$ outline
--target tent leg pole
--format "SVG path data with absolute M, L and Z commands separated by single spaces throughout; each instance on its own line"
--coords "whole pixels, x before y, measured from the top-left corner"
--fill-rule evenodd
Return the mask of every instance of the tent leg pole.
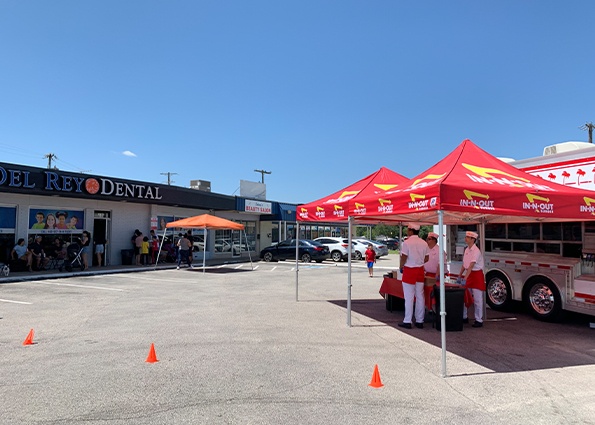
M 445 300 L 445 267 L 443 255 L 439 255 L 440 301 L 440 310 L 441 332 L 441 375 L 443 379 L 447 376 L 446 359 L 446 323 Z M 443 211 L 439 209 L 438 213 L 439 241 L 443 241 L 443 228 L 444 222 Z M 440 252 L 444 248 L 440 247 Z
M 353 217 L 349 215 L 348 220 L 348 269 L 347 292 L 347 326 L 351 328 L 351 285 L 352 287 L 351 280 L 351 262 L 352 254 L 351 256 L 352 249 L 351 251 L 352 243 L 352 231 Z
M 298 296 L 299 274 L 299 234 L 300 236 L 299 222 L 297 222 L 296 225 L 296 233 L 295 237 L 296 241 L 296 263 L 295 284 L 295 297 L 296 303 L 298 300 Z

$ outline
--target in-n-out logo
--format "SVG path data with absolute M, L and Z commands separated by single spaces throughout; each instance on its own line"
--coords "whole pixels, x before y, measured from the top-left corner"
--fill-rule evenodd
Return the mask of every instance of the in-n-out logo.
M 468 190 L 463 191 L 465 198 L 460 200 L 459 205 L 465 207 L 469 207 L 477 209 L 486 210 L 495 210 L 494 201 L 489 199 L 489 195 Z
M 549 202 L 549 198 L 548 198 L 533 194 L 525 194 L 529 202 L 523 202 L 523 206 L 522 206 L 524 210 L 531 210 L 537 212 L 537 213 L 552 214 L 554 213 L 554 204 Z
M 320 207 L 316 207 L 316 211 L 315 214 L 317 218 L 325 218 L 325 212 L 324 208 Z
M 300 208 L 299 215 L 301 218 L 306 219 L 308 218 L 308 210 L 305 208 Z
M 390 200 L 382 199 L 378 199 L 379 204 L 377 211 L 384 214 L 388 213 L 392 213 L 393 209 L 393 206 L 391 201 Z
M 408 203 L 408 208 L 411 209 L 418 210 L 423 209 L 427 209 L 430 201 L 427 199 L 425 199 L 425 195 L 411 193 L 410 196 L 411 200 L 412 201 Z
M 333 215 L 336 217 L 344 217 L 344 211 L 342 207 L 338 205 L 335 205 L 333 211 Z
M 583 197 L 584 201 L 586 205 L 581 205 L 580 208 L 580 212 L 584 212 L 589 213 L 592 215 L 595 215 L 595 199 L 587 197 Z
M 365 215 L 366 213 L 366 209 L 365 204 L 357 203 L 356 201 L 355 206 L 354 213 L 360 215 Z

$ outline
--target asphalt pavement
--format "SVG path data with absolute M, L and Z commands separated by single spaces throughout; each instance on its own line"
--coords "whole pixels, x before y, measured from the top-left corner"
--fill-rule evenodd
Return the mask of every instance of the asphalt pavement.
M 447 378 L 441 377 L 440 334 L 427 322 L 424 329 L 404 330 L 395 326 L 403 319 L 402 311 L 388 312 L 378 291 L 384 273 L 396 267 L 396 254 L 378 260 L 374 278 L 369 278 L 363 262 L 353 263 L 351 328 L 346 325 L 347 268 L 345 263 L 300 264 L 297 286 L 294 262 L 210 265 L 207 269 L 160 269 L 123 267 L 58 276 L 40 276 L 10 281 L 0 279 L 0 377 L 0 424 L 382 424 L 386 423 L 513 424 L 595 424 L 595 330 L 589 328 L 589 317 L 573 315 L 556 324 L 538 322 L 519 309 L 509 313 L 489 312 L 484 328 L 447 332 Z M 383 387 L 370 387 L 376 364 Z M 152 343 L 158 362 L 146 363 Z M 33 345 L 22 345 L 33 328 Z

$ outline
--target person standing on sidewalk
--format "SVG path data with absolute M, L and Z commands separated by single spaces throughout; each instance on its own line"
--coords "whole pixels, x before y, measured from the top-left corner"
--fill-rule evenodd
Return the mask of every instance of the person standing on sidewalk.
M 408 329 L 412 329 L 414 298 L 416 299 L 415 306 L 415 327 L 422 329 L 425 315 L 424 290 L 424 264 L 429 260 L 429 249 L 427 243 L 418 237 L 420 228 L 419 224 L 410 223 L 407 228 L 408 239 L 402 245 L 400 260 L 400 270 L 402 274 L 402 283 L 405 302 L 405 315 L 402 323 L 397 326 Z
M 446 252 L 439 247 L 437 243 L 439 235 L 434 232 L 429 232 L 426 240 L 429 250 L 429 260 L 424 264 L 425 276 L 426 278 L 437 278 L 439 275 L 439 268 L 440 256 L 442 252 L 444 264 L 446 264 L 446 258 L 447 260 Z M 426 283 L 424 288 L 426 305 L 427 309 L 431 312 L 433 312 L 432 305 L 432 294 L 434 285 Z M 438 284 L 440 280 L 436 279 L 434 283 Z
M 179 239 L 177 244 L 179 249 L 178 262 L 177 268 L 179 271 L 182 261 L 187 263 L 190 268 L 192 263 L 189 263 L 188 257 L 191 253 L 191 249 L 192 245 L 188 238 L 187 234 L 183 234 L 181 238 Z
M 373 248 L 372 244 L 368 244 L 368 246 L 365 252 L 365 256 L 369 273 L 369 277 L 372 278 L 373 276 L 373 268 L 374 264 L 376 261 L 376 254 Z
M 483 255 L 475 243 L 479 235 L 475 232 L 467 231 L 465 238 L 466 247 L 464 252 L 463 261 L 459 277 L 465 280 L 466 289 L 470 289 L 473 296 L 475 322 L 471 327 L 478 328 L 483 326 L 483 294 L 486 289 L 485 279 L 483 271 L 484 263 Z M 464 305 L 463 318 L 464 323 L 468 321 L 468 308 Z

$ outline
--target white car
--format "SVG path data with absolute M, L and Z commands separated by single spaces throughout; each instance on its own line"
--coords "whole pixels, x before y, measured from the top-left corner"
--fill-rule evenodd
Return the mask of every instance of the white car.
M 313 240 L 317 242 L 328 247 L 331 254 L 331 258 L 334 262 L 347 261 L 348 255 L 348 239 L 341 237 L 320 237 Z M 354 251 L 352 250 L 352 256 Z
M 365 259 L 365 253 L 367 249 L 367 244 L 363 243 L 362 241 L 356 240 L 352 240 L 352 243 L 355 250 L 353 257 L 354 259 L 359 260 Z
M 373 247 L 376 253 L 376 257 L 379 258 L 383 256 L 388 255 L 388 247 L 384 244 L 380 242 L 376 241 L 369 240 L 364 238 L 356 238 L 358 239 L 353 239 L 359 241 L 367 246 L 368 244 L 372 244 Z

